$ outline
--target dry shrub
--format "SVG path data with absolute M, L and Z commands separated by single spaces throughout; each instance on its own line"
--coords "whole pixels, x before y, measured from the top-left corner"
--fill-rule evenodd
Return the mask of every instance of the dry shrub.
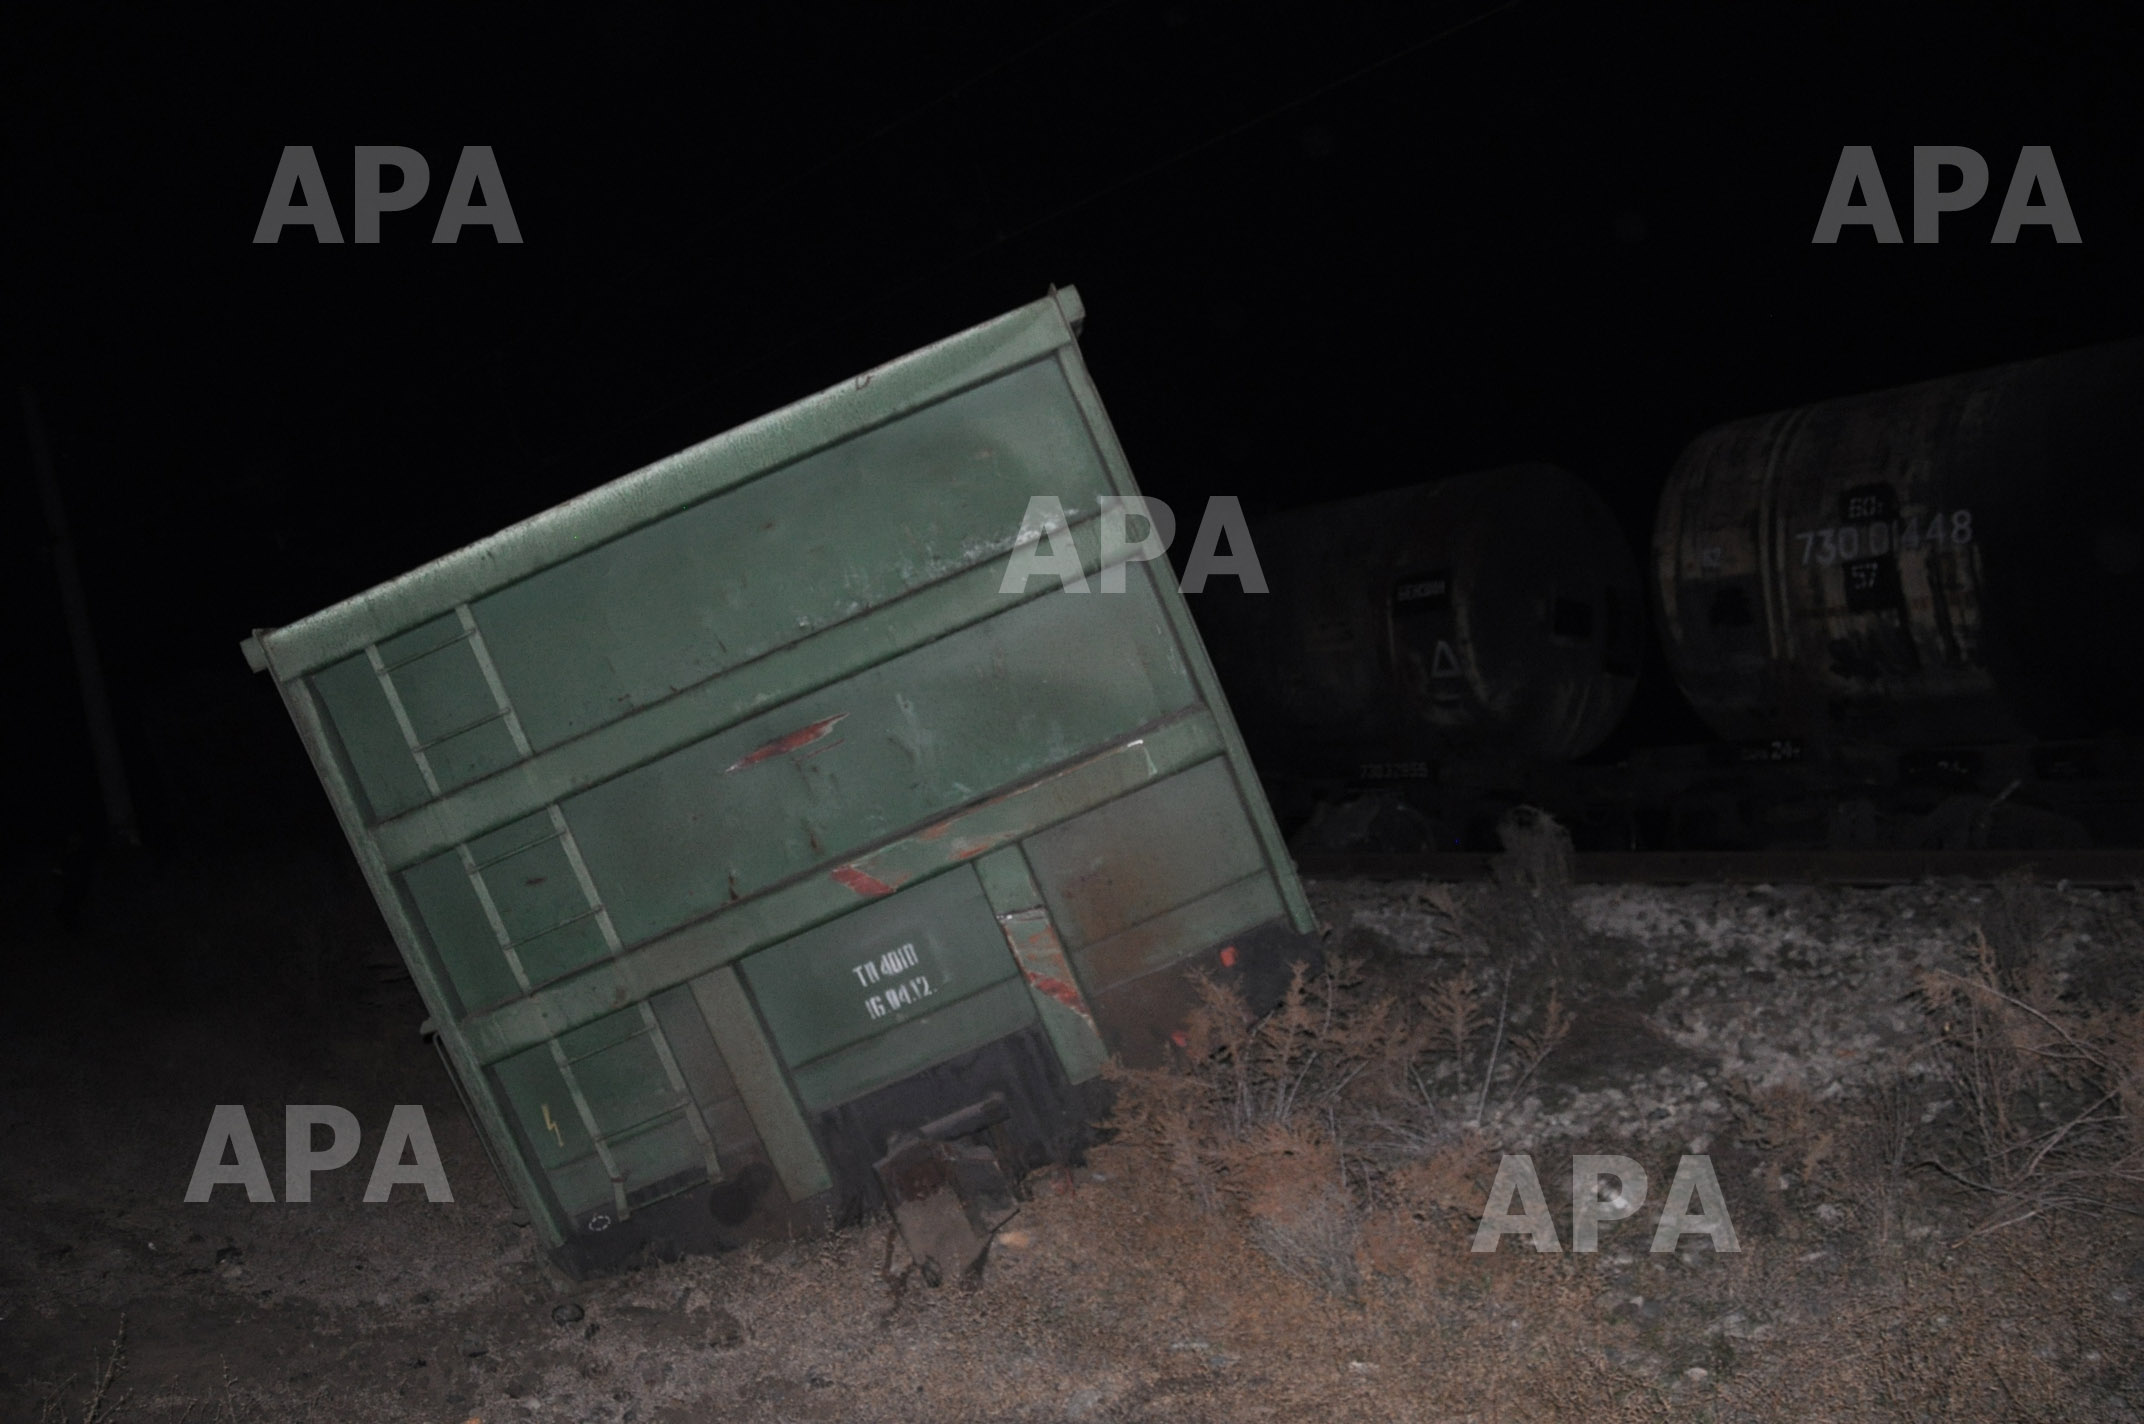
M 1456 1062 L 1464 1063 L 1470 1043 L 1486 1023 L 1480 991 L 1470 970 L 1462 969 L 1420 996 L 1420 1002 L 1429 1015 L 1430 1025 Z
M 1456 1086 L 1463 1091 L 1465 1087 L 1470 1047 L 1487 1022 L 1480 990 L 1470 970 L 1463 969 L 1433 986 L 1428 992 L 1418 996 L 1418 1002 L 1426 1013 L 1430 1041 L 1450 1056 Z M 1434 1095 L 1418 1079 L 1417 1086 L 1426 1102 L 1434 1102 Z
M 1581 932 L 1571 908 L 1575 865 L 1574 846 L 1566 829 L 1547 812 L 1521 806 L 1508 813 L 1498 825 L 1498 835 L 1505 852 L 1494 861 L 1494 874 L 1512 917 L 1524 928 L 1528 950 L 1545 958 L 1555 973 L 1566 974 L 1572 970 Z
M 1116 1066 L 1118 1136 L 1178 1182 L 1202 1210 L 1236 1217 L 1265 1254 L 1288 1273 L 1344 1299 L 1358 1298 L 1364 1265 L 1378 1271 L 1423 1255 L 1423 1235 L 1472 1228 L 1484 1203 L 1494 1161 L 1493 1143 L 1463 1111 L 1481 1102 L 1467 1087 L 1478 1079 L 1484 1096 L 1496 1068 L 1494 1053 L 1469 1077 L 1492 1019 L 1472 978 L 1463 971 L 1410 1002 L 1366 985 L 1360 963 L 1335 957 L 1314 977 L 1299 965 L 1277 1009 L 1260 1019 L 1233 992 L 1204 978 L 1174 1065 L 1141 1071 Z M 1520 1086 L 1567 1030 L 1568 1019 L 1554 990 L 1530 1031 L 1511 1038 L 1505 1081 Z M 1450 1055 L 1463 1078 L 1455 1098 L 1439 1099 L 1418 1071 L 1425 1056 Z
M 1906 1169 L 1920 1102 L 1904 1081 L 1890 1080 L 1854 1097 L 1822 1098 L 1798 1083 L 1756 1089 L 1745 1083 L 1728 1083 L 1726 1097 L 1744 1141 L 1763 1155 L 1764 1186 L 1771 1199 L 1777 1229 L 1789 1237 L 1803 1234 L 1805 1217 L 1788 1209 L 1789 1199 L 1817 1210 L 1832 1227 L 1852 1222 L 1880 1252 L 1900 1246 Z
M 1964 1131 L 1925 1164 L 1999 1200 L 1975 1234 L 2057 1211 L 2138 1211 L 2144 1199 L 2144 1006 L 2093 1005 L 2062 996 L 2045 927 L 2026 919 L 2014 886 L 1996 900 L 1990 923 L 1977 938 L 1974 964 L 1966 974 L 1931 969 L 1920 974 L 1919 993 L 1937 1028 L 1934 1061 L 1964 1114 Z M 2016 937 L 2028 931 L 2039 937 L 2026 944 Z
M 1227 1181 L 1240 1209 L 1248 1219 L 1252 1241 L 1285 1271 L 1308 1284 L 1347 1299 L 1355 1299 L 1360 1281 L 1356 1262 L 1363 1215 L 1346 1181 L 1346 1165 L 1337 1146 L 1310 1124 L 1267 1123 L 1226 1150 Z
M 1489 958 L 1526 978 L 1542 969 L 1569 981 L 1581 965 L 1584 932 L 1572 908 L 1575 854 L 1569 832 L 1547 812 L 1520 806 L 1505 814 L 1496 829 L 1504 851 L 1491 862 L 1495 883 L 1445 897 L 1437 906 L 1448 911 L 1464 935 L 1477 943 Z
M 1822 1101 L 1803 1084 L 1785 1083 L 1763 1088 L 1735 1085 L 1730 1090 L 1728 1101 L 1746 1139 L 1768 1155 L 1775 1179 L 1789 1174 L 1816 1195 L 1829 1198 L 1841 1195 L 1851 1186 L 1849 1155 L 1844 1149 L 1850 1134 L 1840 1106 Z
M 2049 969 L 2047 950 L 2057 923 L 2058 905 L 2053 891 L 2036 880 L 2029 870 L 2013 870 L 1998 878 L 1980 916 L 1980 930 L 1994 956 L 1996 974 L 2005 984 L 2016 985 L 2028 978 L 2044 980 Z
M 1538 1014 L 1526 1030 L 1506 1036 L 1507 1025 L 1513 1017 L 1509 1000 L 1511 975 L 1503 976 L 1493 1017 L 1471 971 L 1464 969 L 1434 984 L 1415 999 L 1426 1016 L 1409 1040 L 1420 1045 L 1409 1065 L 1410 1083 L 1433 1120 L 1464 1116 L 1479 1126 L 1487 1109 L 1500 1065 L 1505 1069 L 1501 1099 L 1516 1102 L 1545 1059 L 1565 1040 L 1575 1020 L 1563 1005 L 1560 986 L 1552 980 Z M 1456 1102 L 1446 1103 L 1422 1072 L 1424 1052 L 1443 1057 L 1450 1063 L 1449 1088 Z M 1472 1066 L 1485 1038 L 1487 1050 L 1478 1070 Z M 1528 1016 L 1522 1005 L 1518 1018 Z
M 1251 1016 L 1236 993 L 1202 977 L 1199 1003 L 1186 1023 L 1182 1056 L 1172 1068 L 1110 1070 L 1119 1090 L 1114 1120 L 1123 1141 L 1146 1151 L 1182 1183 L 1203 1210 L 1227 1210 L 1244 1220 L 1261 1249 L 1287 1272 L 1343 1297 L 1353 1298 L 1359 1283 L 1357 1252 L 1366 1209 L 1377 1193 L 1387 1139 L 1377 1128 L 1378 1105 L 1404 1095 L 1414 1061 L 1425 1046 L 1429 1026 L 1404 1012 L 1394 996 L 1365 988 L 1359 963 L 1335 958 L 1314 978 L 1299 964 L 1277 1009 L 1262 1018 Z
M 101 1358 L 93 1354 L 87 1393 L 77 1411 L 70 1411 L 66 1399 L 77 1381 L 71 1376 L 50 1387 L 40 1401 L 39 1424 L 96 1424 L 115 1419 L 125 1410 L 131 1392 L 113 1393 L 126 1370 L 126 1328 L 123 1316 L 108 1353 Z
M 1522 1092 L 1541 1064 L 1566 1038 L 1574 1020 L 1563 1007 L 1559 987 L 1552 982 L 1539 1024 L 1513 1039 L 1513 1062 L 1515 1073 L 1508 1095 L 1514 1099 Z

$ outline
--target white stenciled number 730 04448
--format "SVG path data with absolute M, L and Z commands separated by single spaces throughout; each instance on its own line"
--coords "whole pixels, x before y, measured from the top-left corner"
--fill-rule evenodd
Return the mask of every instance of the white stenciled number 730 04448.
M 1801 531 L 1802 565 L 1824 565 L 1887 554 L 1891 551 L 1966 545 L 1973 540 L 1973 516 L 1970 508 L 1936 512 L 1924 519 L 1915 516 L 1857 524 L 1846 524 Z

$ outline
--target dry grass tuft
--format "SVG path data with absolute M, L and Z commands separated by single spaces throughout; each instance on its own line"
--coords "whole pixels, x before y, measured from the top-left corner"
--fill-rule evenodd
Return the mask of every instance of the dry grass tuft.
M 1546 812 L 1523 806 L 1508 813 L 1498 825 L 1498 836 L 1505 850 L 1493 863 L 1499 893 L 1495 928 L 1512 949 L 1511 962 L 1523 966 L 1544 963 L 1554 975 L 1567 978 L 1576 971 L 1582 932 L 1572 908 L 1576 853 L 1567 830 Z
M 1486 1023 L 1480 991 L 1470 971 L 1462 969 L 1419 997 L 1419 1002 L 1428 1015 L 1428 1025 L 1442 1048 L 1449 1053 L 1459 1085 L 1463 1088 L 1470 1045 Z
M 1995 1198 L 1997 1205 L 1973 1236 L 2055 1212 L 2137 1212 L 2144 1207 L 2144 1007 L 2082 1003 L 2062 995 L 2047 936 L 2025 943 L 2012 938 L 2019 916 L 2015 894 L 1998 897 L 1993 936 L 1984 928 L 1977 938 L 1973 967 L 1963 974 L 1933 968 L 1920 975 L 1920 995 L 1937 1028 L 1934 1062 L 1963 1110 L 1966 1130 L 1946 1150 L 1922 1160 L 1949 1177 Z
M 1264 1252 L 1287 1272 L 1343 1298 L 1354 1298 L 1360 1279 L 1356 1258 L 1365 1209 L 1384 1173 L 1382 1137 L 1371 1128 L 1377 1105 L 1405 1095 L 1414 1060 L 1424 1048 L 1425 1025 L 1406 1014 L 1393 994 L 1367 990 L 1359 963 L 1336 958 L 1316 977 L 1299 964 L 1277 1009 L 1260 1019 L 1248 1013 L 1239 996 L 1210 980 L 1200 980 L 1201 1001 L 1186 1027 L 1183 1059 L 1174 1069 L 1112 1069 L 1119 1091 L 1115 1120 L 1122 1140 L 1145 1151 L 1187 1189 L 1203 1211 L 1227 1211 L 1243 1219 Z
M 126 1326 L 123 1316 L 107 1354 L 100 1360 L 93 1354 L 86 1397 L 77 1408 L 70 1410 L 68 1398 L 77 1382 L 77 1377 L 69 1376 L 49 1388 L 40 1402 L 39 1424 L 105 1424 L 120 1417 L 130 1397 L 130 1393 L 113 1393 L 126 1368 L 125 1348 Z
M 1406 1255 L 1420 1256 L 1423 1231 L 1472 1226 L 1478 1218 L 1495 1162 L 1494 1144 L 1479 1125 L 1479 1107 L 1496 1072 L 1495 1045 L 1482 1043 L 1493 1024 L 1476 983 L 1465 970 L 1409 1001 L 1369 986 L 1360 963 L 1337 958 L 1315 977 L 1299 966 L 1279 1006 L 1263 1018 L 1251 1015 L 1233 992 L 1204 979 L 1179 1062 L 1167 1069 L 1115 1069 L 1118 1138 L 1178 1182 L 1202 1211 L 1235 1217 L 1265 1254 L 1287 1273 L 1345 1300 L 1359 1298 L 1365 1266 L 1380 1271 Z M 1569 1019 L 1553 989 L 1533 1029 L 1510 1040 L 1504 1082 L 1521 1087 L 1569 1028 Z M 1459 1085 L 1439 1094 L 1424 1075 L 1425 1060 L 1449 1057 Z
M 1541 1064 L 1567 1037 L 1573 1021 L 1563 1006 L 1559 987 L 1551 983 L 1540 1024 L 1514 1039 L 1514 1065 L 1517 1072 L 1509 1092 L 1514 1098 L 1521 1094 Z
M 1446 892 L 1429 897 L 1493 954 L 1499 968 L 1487 983 L 1469 966 L 1411 994 L 1373 988 L 1361 962 L 1334 955 L 1318 976 L 1298 967 L 1278 1007 L 1260 1019 L 1231 991 L 1203 978 L 1177 1065 L 1159 1070 L 1112 1069 L 1119 1090 L 1116 1123 L 1122 1138 L 1180 1183 L 1203 1212 L 1231 1214 L 1281 1270 L 1344 1300 L 1359 1299 L 1366 1265 L 1374 1272 L 1423 1253 L 1419 1237 L 1478 1221 L 1495 1159 L 1494 1143 L 1482 1125 L 1496 1091 L 1514 1100 L 1567 1035 L 1573 1021 L 1552 978 L 1532 1012 L 1511 1002 L 1514 983 L 1542 983 L 1541 968 L 1571 964 L 1580 933 L 1571 905 L 1571 847 L 1567 832 L 1545 814 L 1523 810 L 1506 818 L 1497 887 L 1488 900 L 1469 909 Z

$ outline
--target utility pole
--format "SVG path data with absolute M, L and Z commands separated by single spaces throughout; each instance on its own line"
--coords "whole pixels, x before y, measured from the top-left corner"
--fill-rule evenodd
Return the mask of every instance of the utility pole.
M 125 773 L 101 665 L 50 450 L 31 388 L 25 384 L 19 391 L 36 477 L 38 482 L 103 801 L 108 835 L 114 844 L 136 848 L 141 844 L 139 828 Z

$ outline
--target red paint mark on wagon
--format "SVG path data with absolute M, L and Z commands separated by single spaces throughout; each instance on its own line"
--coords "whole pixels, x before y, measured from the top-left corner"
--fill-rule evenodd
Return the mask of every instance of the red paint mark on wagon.
M 1236 946 L 1230 945 L 1225 947 L 1220 951 L 1219 960 L 1223 967 L 1232 968 L 1236 965 L 1238 958 Z
M 770 741 L 740 758 L 726 769 L 725 775 L 808 745 L 826 736 L 847 714 L 836 714 Z
M 1188 1037 L 1186 1031 L 1180 1029 L 1171 1033 L 1170 1040 L 1178 1049 L 1188 1049 Z
M 1076 987 L 1062 979 L 1030 969 L 1026 971 L 1026 979 L 1036 989 L 1063 1004 L 1091 1024 L 1092 1020 L 1082 996 Z
M 895 887 L 854 866 L 841 866 L 833 869 L 830 873 L 833 878 L 856 893 L 868 896 L 881 896 L 891 893 Z

